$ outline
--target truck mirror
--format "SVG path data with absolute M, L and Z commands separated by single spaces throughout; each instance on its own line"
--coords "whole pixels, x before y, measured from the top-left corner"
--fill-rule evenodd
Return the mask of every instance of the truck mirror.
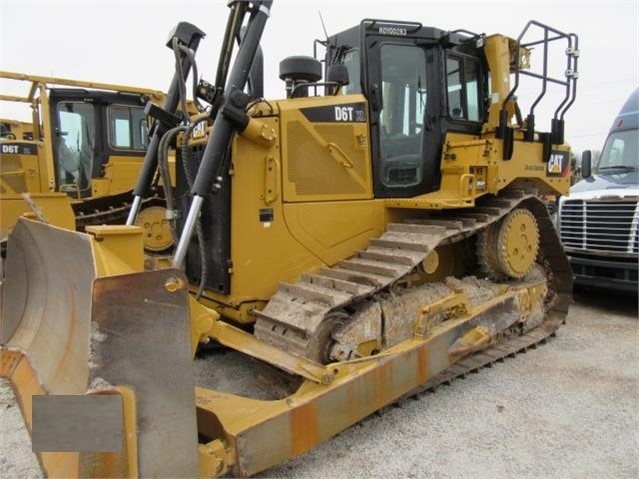
M 591 169 L 592 165 L 592 155 L 591 150 L 586 150 L 582 153 L 581 162 L 581 175 L 583 179 L 590 177 L 592 173 Z

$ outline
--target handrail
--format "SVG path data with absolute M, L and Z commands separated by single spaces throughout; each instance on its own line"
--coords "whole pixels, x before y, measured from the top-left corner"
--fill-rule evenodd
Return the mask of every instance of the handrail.
M 0 100 L 9 101 L 32 102 L 37 90 L 36 84 L 56 85 L 114 91 L 115 92 L 121 92 L 141 94 L 156 98 L 161 98 L 165 95 L 161 91 L 146 88 L 105 83 L 44 76 L 34 75 L 5 71 L 0 71 L 0 78 L 12 80 L 31 82 L 32 86 L 28 97 L 16 97 L 4 95 L 0 95 Z
M 565 114 L 576 99 L 576 85 L 579 74 L 577 68 L 579 54 L 577 34 L 571 33 L 565 33 L 536 21 L 531 20 L 526 25 L 517 39 L 516 44 L 514 63 L 514 85 L 502 103 L 500 119 L 500 128 L 505 127 L 506 115 L 506 106 L 514 97 L 515 93 L 519 86 L 520 74 L 541 80 L 542 84 L 540 93 L 532 104 L 526 119 L 526 130 L 525 139 L 532 142 L 534 138 L 535 121 L 534 110 L 539 103 L 546 94 L 548 83 L 554 83 L 565 87 L 565 94 L 555 111 L 552 120 L 552 131 L 551 136 L 553 145 L 563 143 L 563 119 Z M 567 44 L 565 49 L 566 59 L 566 69 L 564 73 L 565 79 L 554 78 L 549 75 L 548 68 L 549 46 L 553 41 L 565 40 Z M 523 70 L 520 65 L 521 48 L 526 49 L 539 45 L 543 45 L 542 60 L 542 74 Z M 544 38 L 524 43 L 522 41 L 532 26 L 542 28 Z

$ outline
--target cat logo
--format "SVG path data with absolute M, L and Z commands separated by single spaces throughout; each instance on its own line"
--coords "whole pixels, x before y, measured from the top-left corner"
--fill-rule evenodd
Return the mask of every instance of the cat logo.
M 562 177 L 568 174 L 568 152 L 553 152 L 550 156 L 546 169 L 546 173 L 548 177 Z

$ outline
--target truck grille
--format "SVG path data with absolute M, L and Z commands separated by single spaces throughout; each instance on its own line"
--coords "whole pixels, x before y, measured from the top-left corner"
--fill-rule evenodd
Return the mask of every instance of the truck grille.
M 591 200 L 567 200 L 563 202 L 560 214 L 560 237 L 565 248 L 605 253 L 614 253 L 637 254 L 639 250 L 638 214 L 637 201 Z

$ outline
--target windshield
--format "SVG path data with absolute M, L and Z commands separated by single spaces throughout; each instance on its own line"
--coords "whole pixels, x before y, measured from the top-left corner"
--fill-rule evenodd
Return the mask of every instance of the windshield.
M 638 129 L 614 132 L 608 138 L 604 146 L 604 148 L 595 170 L 608 170 L 617 169 L 636 170 L 639 166 L 639 140 Z

